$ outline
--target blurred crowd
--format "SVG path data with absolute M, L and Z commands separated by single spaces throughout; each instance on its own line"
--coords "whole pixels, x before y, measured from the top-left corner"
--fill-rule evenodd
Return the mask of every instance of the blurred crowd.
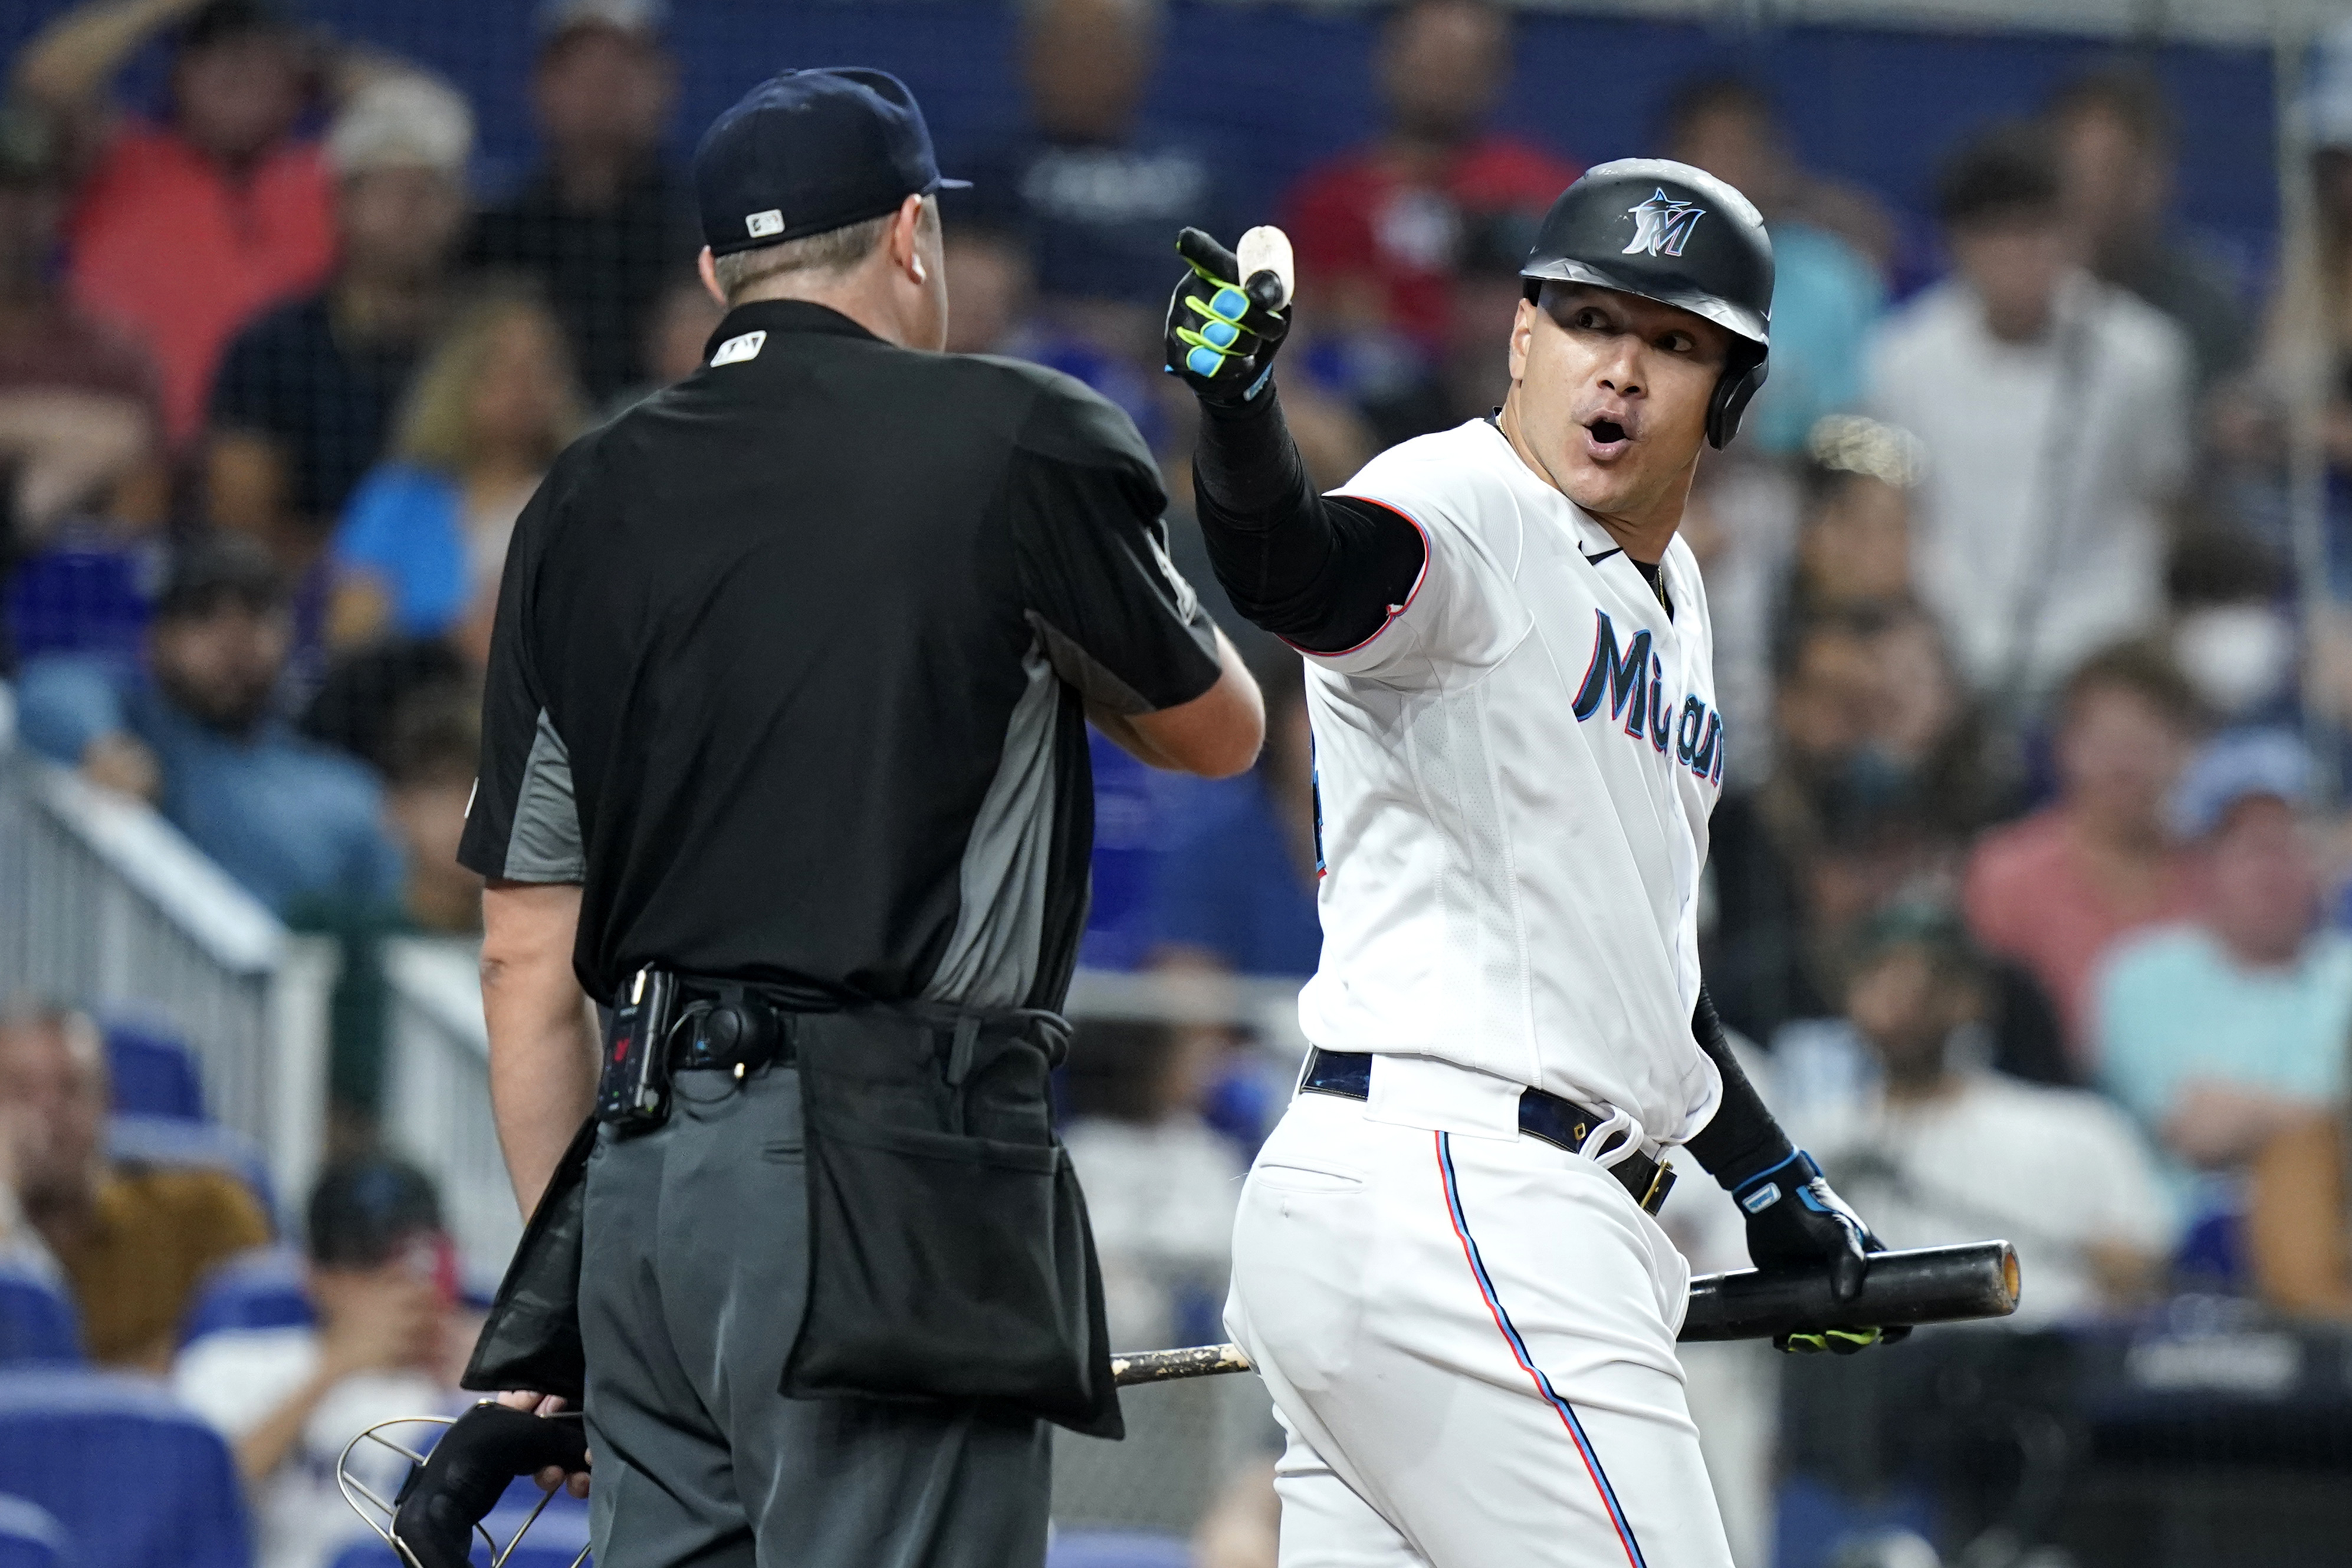
M 2352 1320 L 2345 1107 L 2352 1022 L 2352 841 L 2336 805 L 2352 697 L 2352 47 L 2323 54 L 2307 96 L 2315 233 L 2263 280 L 2219 267 L 2174 214 L 2175 113 L 2156 77 L 2125 58 L 2062 82 L 2031 118 L 1987 123 L 1945 152 L 1933 189 L 1940 276 L 1897 275 L 1904 214 L 1807 167 L 1766 82 L 1727 74 L 1686 81 L 1656 105 L 1647 145 L 1737 184 L 1766 214 L 1778 256 L 1770 378 L 1735 446 L 1706 457 L 1685 531 L 1707 573 L 1729 749 L 1705 911 L 1705 973 L 1790 1126 L 1895 1246 L 2009 1235 L 2025 1256 L 2032 1321 L 2123 1313 L 2184 1287 L 2254 1295 L 2284 1311 Z M 512 190 L 477 189 L 472 106 L 412 61 L 298 24 L 267 0 L 87 0 L 58 13 L 9 63 L 0 102 L 0 570 L 19 741 L 158 810 L 266 907 L 339 940 L 330 1175 L 309 1207 L 308 1318 L 273 1341 L 179 1352 L 174 1381 L 227 1435 L 248 1479 L 287 1474 L 311 1433 L 384 1405 L 404 1377 L 443 1388 L 453 1294 L 429 1185 L 378 1151 L 389 936 L 472 931 L 478 888 L 453 861 L 475 763 L 475 698 L 507 538 L 552 455 L 590 423 L 695 371 L 719 313 L 698 284 L 662 0 L 540 0 L 526 83 L 540 161 Z M 1381 22 L 1370 139 L 1305 174 L 1274 213 L 1235 212 L 1205 147 L 1143 125 L 1166 23 L 1154 0 L 1024 0 L 1018 16 L 1017 135 L 947 153 L 951 350 L 1038 360 L 1086 381 L 1133 416 L 1169 478 L 1172 554 L 1214 610 L 1224 609 L 1186 508 L 1192 402 L 1158 372 L 1175 231 L 1283 223 L 1301 272 L 1284 399 L 1310 471 L 1331 487 L 1386 445 L 1482 415 L 1501 399 L 1520 257 L 1580 153 L 1491 123 L 1514 67 L 1514 20 L 1486 0 L 1403 0 Z M 1312 758 L 1297 657 L 1223 613 L 1269 694 L 1269 743 L 1254 774 L 1223 785 L 1168 782 L 1098 746 L 1097 905 L 1083 962 L 1185 977 L 1304 977 L 1318 957 Z M 1287 1087 L 1235 1030 L 1132 1023 L 1086 1030 L 1068 1074 L 1069 1141 L 1092 1197 L 1121 1343 L 1214 1338 L 1234 1182 Z M 0 1099 L 55 1097 L 13 1140 L 16 1222 L 78 1293 L 91 1354 L 159 1372 L 205 1269 L 270 1234 L 242 1189 L 150 1192 L 102 1159 L 103 1071 L 86 1019 L 48 1007 L 0 1025 Z M 2302 430 L 2326 464 L 2325 538 L 2295 535 L 2288 460 Z M 122 67 L 160 38 L 169 78 L 152 113 L 117 99 Z M 1740 1261 L 1693 1230 L 1702 1268 Z

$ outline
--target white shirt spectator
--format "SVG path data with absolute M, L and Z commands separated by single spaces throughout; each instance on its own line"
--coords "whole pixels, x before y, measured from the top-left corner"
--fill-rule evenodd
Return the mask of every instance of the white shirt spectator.
M 1919 435 L 1928 453 L 1927 473 L 1914 499 L 1914 570 L 1920 598 L 1945 621 L 1964 672 L 1981 692 L 2045 692 L 2093 650 L 2150 624 L 2161 610 L 2162 507 L 2180 484 L 2191 445 L 2189 427 L 2189 345 L 2176 323 L 2130 295 L 2077 273 L 2059 288 L 2053 329 L 2036 342 L 2006 342 L 1989 330 L 1978 295 L 1957 278 L 1932 287 L 1885 322 L 1870 350 L 1871 412 Z
M 1102 1270 L 1108 1324 L 1116 1349 L 1143 1348 L 1172 1343 L 1178 1294 L 1190 1287 L 1221 1308 L 1229 1271 L 1233 1228 L 1244 1166 L 1234 1148 L 1194 1115 L 1180 1113 L 1149 1124 L 1102 1118 L 1082 1118 L 1067 1127 L 1064 1138 L 1083 1188 Z
M 2023 1287 L 2015 1326 L 2036 1326 L 2097 1314 L 2100 1291 L 2086 1249 L 2105 1243 L 2159 1257 L 2172 1243 L 2170 1214 L 2145 1145 L 2120 1110 L 2091 1092 L 2039 1086 L 1989 1071 L 1962 1071 L 1953 1092 L 1930 1103 L 1892 1105 L 1876 1090 L 1843 1107 L 1823 1106 L 1806 1129 L 1808 1145 L 1837 1186 L 1888 1246 L 1898 1249 L 1997 1239 L 2011 1239 L 2018 1250 Z
M 313 1410 L 293 1453 L 251 1491 L 257 1568 L 325 1568 L 346 1545 L 370 1533 L 341 1497 L 336 1480 L 336 1462 L 352 1438 L 373 1423 L 398 1417 L 457 1413 L 458 1401 L 422 1372 L 354 1374 L 336 1385 Z M 283 1406 L 316 1371 L 320 1354 L 318 1335 L 307 1327 L 223 1331 L 199 1338 L 181 1352 L 171 1376 L 174 1395 L 236 1444 Z M 372 1443 L 354 1452 L 355 1472 L 382 1497 L 391 1497 L 406 1475 L 407 1460 Z M 388 1435 L 415 1448 L 431 1433 L 413 1428 Z

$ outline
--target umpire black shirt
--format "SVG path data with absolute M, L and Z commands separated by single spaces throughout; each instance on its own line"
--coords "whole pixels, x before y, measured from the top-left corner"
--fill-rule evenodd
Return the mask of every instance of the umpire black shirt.
M 584 884 L 574 967 L 588 993 L 605 1001 L 645 963 L 782 986 L 813 1000 L 933 998 L 984 1006 L 1058 1006 L 1085 919 L 1093 807 L 1081 696 L 1130 715 L 1196 698 L 1219 678 L 1213 627 L 1164 551 L 1163 491 L 1150 455 L 1125 414 L 1071 378 L 1017 361 L 900 350 L 822 306 L 763 301 L 729 314 L 697 374 L 582 438 L 561 456 L 518 524 L 504 571 L 488 680 L 481 769 L 459 859 L 487 878 Z

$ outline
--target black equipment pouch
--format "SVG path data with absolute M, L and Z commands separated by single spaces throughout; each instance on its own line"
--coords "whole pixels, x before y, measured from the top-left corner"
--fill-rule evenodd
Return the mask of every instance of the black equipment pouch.
M 781 1383 L 790 1397 L 975 1401 L 1017 1409 L 1090 1436 L 1124 1435 L 1111 1370 L 1100 1276 L 1081 1191 L 1051 1122 L 1047 1076 L 1066 1053 L 1070 1026 L 1055 1014 L 1035 1011 L 981 1013 L 906 1003 L 799 1016 L 794 1037 L 803 1088 L 809 1203 L 809 1280 L 803 1318 Z
M 603 1061 L 594 1103 L 594 1119 L 625 1130 L 641 1131 L 660 1125 L 669 1113 L 669 1038 L 675 1019 L 676 976 L 649 967 L 638 970 L 625 997 L 613 1009 L 604 1034 Z
M 600 1125 L 593 1116 L 584 1121 L 566 1150 L 527 1224 L 459 1384 L 467 1390 L 489 1393 L 516 1389 L 559 1396 L 578 1409 L 584 1396 L 585 1366 L 578 1312 L 587 1168 Z

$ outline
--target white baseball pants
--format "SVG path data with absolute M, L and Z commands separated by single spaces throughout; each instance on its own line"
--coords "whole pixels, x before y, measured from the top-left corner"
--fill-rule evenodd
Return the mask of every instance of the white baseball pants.
M 1276 1478 L 1282 1506 L 1280 1568 L 1730 1568 L 1731 1557 L 1685 1400 L 1674 1340 L 1685 1307 L 1689 1269 L 1660 1228 L 1598 1164 L 1540 1141 L 1429 1130 L 1369 1120 L 1366 1103 L 1307 1092 L 1297 1097 L 1256 1160 L 1240 1201 L 1226 1326 L 1262 1373 L 1289 1440 Z

